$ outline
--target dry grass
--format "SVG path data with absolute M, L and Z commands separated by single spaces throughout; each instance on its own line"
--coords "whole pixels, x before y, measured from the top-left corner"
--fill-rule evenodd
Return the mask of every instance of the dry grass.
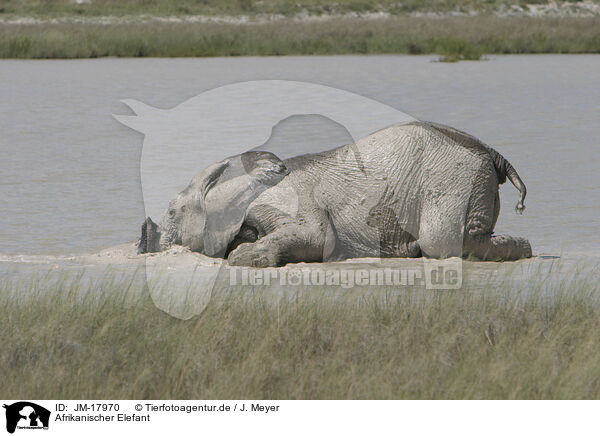
M 110 279 L 88 286 L 77 280 L 46 284 L 42 281 L 22 286 L 3 283 L 0 292 L 0 365 L 2 372 L 0 391 L 6 398 L 71 399 L 297 399 L 350 398 L 443 399 L 490 398 L 503 399 L 600 398 L 600 306 L 597 281 L 592 276 L 546 285 L 547 281 L 532 283 L 519 290 L 488 289 L 484 294 L 465 290 L 449 292 L 408 291 L 398 296 L 338 299 L 334 302 L 301 296 L 293 301 L 268 302 L 256 297 L 211 302 L 203 314 L 189 321 L 177 320 L 157 310 L 148 299 L 132 298 L 137 292 L 126 282 Z M 94 291 L 81 299 L 81 291 Z
M 457 17 L 440 19 L 397 17 L 384 20 L 339 19 L 326 23 L 279 22 L 264 24 L 176 24 L 160 23 L 128 25 L 56 24 L 34 25 L 0 25 L 0 58 L 84 58 L 108 56 L 127 57 L 178 57 L 334 54 L 379 54 L 384 53 L 437 54 L 475 60 L 483 53 L 600 53 L 600 19 L 545 19 L 480 17 L 475 19 Z
M 470 0 L 408 0 L 401 2 L 394 0 L 313 0 L 177 0 L 91 0 L 78 3 L 72 0 L 0 0 L 0 13 L 22 15 L 49 16 L 66 14 L 84 16 L 112 15 L 116 16 L 132 14 L 176 15 L 253 14 L 276 14 L 291 15 L 306 11 L 312 14 L 385 11 L 394 14 L 400 14 L 417 11 L 434 11 L 438 12 L 459 11 L 487 11 L 494 10 L 501 6 L 549 3 L 543 0 L 488 0 L 484 1 Z

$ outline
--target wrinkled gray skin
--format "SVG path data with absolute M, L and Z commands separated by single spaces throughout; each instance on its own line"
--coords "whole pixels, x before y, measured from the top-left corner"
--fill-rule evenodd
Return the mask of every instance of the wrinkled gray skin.
M 290 262 L 316 262 L 357 257 L 413 257 L 424 256 L 438 258 L 461 256 L 486 260 L 514 260 L 532 256 L 530 243 L 522 238 L 493 234 L 500 207 L 498 188 L 508 178 L 521 193 L 516 211 L 523 211 L 526 188 L 511 164 L 493 149 L 466 133 L 434 123 L 415 122 L 388 127 L 352 144 L 324 152 L 294 157 L 283 162 L 290 173 L 259 193 L 245 179 L 228 178 L 228 195 L 218 197 L 204 194 L 203 212 L 180 211 L 188 196 L 180 194 L 171 204 L 180 220 L 170 221 L 178 230 L 170 232 L 181 237 L 160 240 L 160 250 L 172 243 L 179 243 L 206 254 L 228 257 L 229 264 L 262 267 L 283 265 Z M 240 210 L 234 219 L 226 219 L 228 230 L 220 235 L 217 252 L 198 242 L 208 237 L 203 232 L 210 231 L 211 216 L 226 216 L 229 209 Z M 208 179 L 213 186 L 223 183 L 206 170 L 200 180 Z M 203 193 L 206 182 L 201 181 L 187 188 Z M 145 222 L 147 236 L 154 232 Z
M 138 246 L 138 253 L 158 252 L 168 249 L 174 244 L 189 247 L 192 251 L 201 252 L 213 257 L 222 257 L 231 241 L 238 232 L 245 217 L 246 210 L 252 201 L 267 189 L 281 181 L 289 172 L 281 160 L 271 153 L 254 151 L 231 157 L 211 165 L 193 178 L 188 187 L 178 194 L 170 203 L 167 211 L 157 226 L 149 217 L 142 226 L 142 233 Z

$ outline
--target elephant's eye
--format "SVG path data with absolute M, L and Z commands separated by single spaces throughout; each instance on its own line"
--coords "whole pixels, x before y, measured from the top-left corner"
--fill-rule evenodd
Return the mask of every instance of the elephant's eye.
M 169 216 L 173 217 L 175 214 L 176 213 L 174 209 L 170 209 L 168 213 L 169 213 Z

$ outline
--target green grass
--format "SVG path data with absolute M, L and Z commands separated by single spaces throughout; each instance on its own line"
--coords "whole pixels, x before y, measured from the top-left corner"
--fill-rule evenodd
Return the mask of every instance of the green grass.
M 500 18 L 488 16 L 479 18 L 451 17 L 438 19 L 399 17 L 382 20 L 336 19 L 325 24 L 316 22 L 278 22 L 263 24 L 222 24 L 164 23 L 100 25 L 84 24 L 0 25 L 0 58 L 88 58 L 108 56 L 127 57 L 179 57 L 335 54 L 434 54 L 461 59 L 477 59 L 483 54 L 548 53 L 600 53 L 600 18 L 580 19 L 554 19 Z
M 157 310 L 148 298 L 134 298 L 141 292 L 131 283 L 110 277 L 88 286 L 79 278 L 51 283 L 41 279 L 11 285 L 7 280 L 0 287 L 0 391 L 5 398 L 72 399 L 342 399 L 346 398 L 447 399 L 535 399 L 600 398 L 600 306 L 596 276 L 560 280 L 553 285 L 543 279 L 516 289 L 489 288 L 483 293 L 466 289 L 458 291 L 407 291 L 398 296 L 321 300 L 317 296 L 269 302 L 255 296 L 243 300 L 234 298 L 211 302 L 203 314 L 189 321 L 177 320 Z M 82 299 L 81 291 L 92 290 Z

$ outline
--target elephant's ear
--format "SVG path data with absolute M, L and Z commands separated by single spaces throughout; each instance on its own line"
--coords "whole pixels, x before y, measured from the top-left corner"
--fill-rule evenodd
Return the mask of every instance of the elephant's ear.
M 230 164 L 230 160 L 223 160 L 225 161 L 218 162 L 211 165 L 203 171 L 202 171 L 200 179 L 196 181 L 199 185 L 200 192 L 202 198 L 205 198 L 208 193 L 208 191 L 214 187 Z
M 252 176 L 244 175 L 235 178 L 217 183 L 208 191 L 205 200 L 206 221 L 204 231 L 204 254 L 213 257 L 223 257 L 228 247 L 240 230 L 245 219 L 248 206 L 264 188 L 252 182 Z
M 219 214 L 208 213 L 206 226 L 204 236 L 204 251 L 206 255 L 212 257 L 223 258 L 229 245 L 239 232 L 245 219 L 246 211 L 234 211 L 230 210 L 227 213 L 229 217 L 220 216 L 227 225 L 223 226 L 215 222 L 215 218 L 219 217 Z
M 223 257 L 229 245 L 239 232 L 246 217 L 247 210 L 252 202 L 263 192 L 281 181 L 289 172 L 281 160 L 271 153 L 265 152 L 249 152 L 236 159 L 230 158 L 227 162 L 231 164 L 232 171 L 222 176 L 226 168 L 215 167 L 205 181 L 207 188 L 204 198 L 206 215 L 206 220 L 204 228 L 204 254 L 215 257 Z M 237 171 L 238 176 L 232 177 Z M 240 167 L 235 166 L 240 163 Z

